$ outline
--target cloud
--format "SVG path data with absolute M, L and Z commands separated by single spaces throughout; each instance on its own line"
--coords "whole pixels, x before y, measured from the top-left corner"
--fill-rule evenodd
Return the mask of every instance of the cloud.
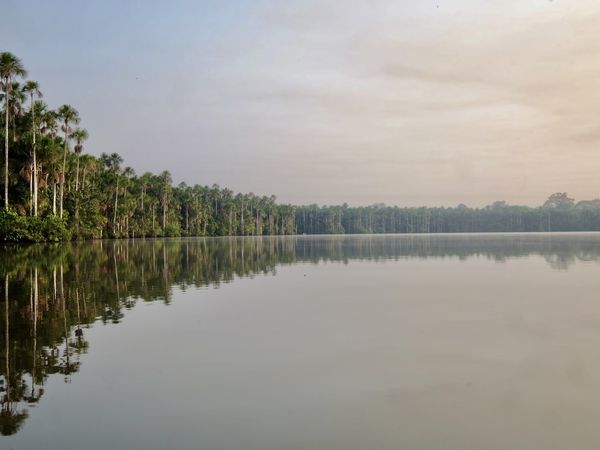
M 600 8 L 595 1 L 499 0 L 409 1 L 311 0 L 279 2 L 266 0 L 255 2 L 179 2 L 140 9 L 133 24 L 116 13 L 117 3 L 96 4 L 94 14 L 111 20 L 108 38 L 80 9 L 57 8 L 57 24 L 69 23 L 69 35 L 85 36 L 84 46 L 66 39 L 67 33 L 56 26 L 43 35 L 44 46 L 30 46 L 42 38 L 37 26 L 30 27 L 22 8 L 13 1 L 7 22 L 19 33 L 0 33 L 0 39 L 29 53 L 21 55 L 25 61 L 44 61 L 32 71 L 53 93 L 57 86 L 66 86 L 61 93 L 84 113 L 92 150 L 120 152 L 137 171 L 170 169 L 176 180 L 205 184 L 217 183 L 239 190 L 278 195 L 282 201 L 365 204 L 458 204 L 484 205 L 501 198 L 514 203 L 540 204 L 551 192 L 565 191 L 579 199 L 597 196 L 596 169 L 599 165 L 600 111 Z M 44 22 L 53 10 L 44 7 Z

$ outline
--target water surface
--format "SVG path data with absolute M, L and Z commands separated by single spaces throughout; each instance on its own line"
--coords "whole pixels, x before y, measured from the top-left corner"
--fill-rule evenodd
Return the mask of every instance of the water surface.
M 0 363 L 2 400 L 0 448 L 29 449 L 303 449 L 597 449 L 600 445 L 600 253 L 600 234 L 363 236 L 297 237 L 112 241 L 52 246 L 6 246 L 0 252 L 2 283 Z

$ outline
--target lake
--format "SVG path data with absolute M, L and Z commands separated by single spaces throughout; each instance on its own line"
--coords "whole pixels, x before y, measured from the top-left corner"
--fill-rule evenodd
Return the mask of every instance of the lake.
M 0 362 L 2 397 L 0 449 L 123 449 L 298 450 L 459 449 L 598 449 L 600 441 L 600 233 L 569 234 L 316 236 L 104 241 L 56 245 L 4 246 L 0 260 L 2 292 Z

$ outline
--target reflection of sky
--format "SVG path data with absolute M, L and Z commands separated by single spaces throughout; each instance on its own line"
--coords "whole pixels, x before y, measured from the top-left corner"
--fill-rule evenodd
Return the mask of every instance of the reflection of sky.
M 277 275 L 236 280 L 217 289 L 173 288 L 171 304 L 138 302 L 119 325 L 97 325 L 85 330 L 91 351 L 82 358 L 82 368 L 67 385 L 60 376 L 50 376 L 44 386 L 46 393 L 18 435 L 2 438 L 8 447 L 57 449 L 72 448 L 100 449 L 111 448 L 309 449 L 484 448 L 492 441 L 502 448 L 593 448 L 598 440 L 595 426 L 600 388 L 598 292 L 597 265 L 575 264 L 570 271 L 557 273 L 536 253 L 527 257 L 510 259 L 502 266 L 486 258 L 414 258 L 392 261 L 286 265 L 278 268 Z M 133 274 L 122 270 L 123 289 L 128 276 Z M 183 264 L 185 258 L 170 258 Z
M 391 204 L 482 205 L 501 198 L 513 203 L 540 204 L 547 195 L 560 189 L 579 199 L 597 197 L 595 169 L 600 163 L 597 147 L 600 135 L 596 120 L 600 113 L 598 65 L 598 4 L 589 0 L 574 2 L 540 0 L 524 1 L 333 1 L 76 2 L 63 0 L 52 2 L 7 0 L 3 6 L 2 47 L 22 57 L 32 77 L 40 81 L 51 107 L 67 101 L 79 109 L 92 136 L 88 148 L 94 153 L 118 151 L 137 171 L 170 169 L 177 181 L 206 184 L 218 183 L 238 190 L 277 194 L 282 201 L 362 204 L 383 201 Z
M 187 391 L 187 397 L 161 402 L 166 408 L 181 407 L 182 414 L 195 416 L 201 403 L 210 408 L 219 401 L 200 402 L 212 395 L 202 391 L 206 368 L 245 391 L 248 373 L 275 370 L 267 365 L 292 364 L 294 373 L 302 378 L 320 364 L 312 359 L 299 362 L 297 352 L 313 357 L 320 351 L 333 352 L 329 362 L 342 371 L 335 378 L 353 384 L 351 366 L 346 373 L 332 361 L 337 358 L 348 363 L 355 359 L 346 355 L 357 350 L 343 335 L 351 336 L 362 349 L 366 364 L 385 345 L 413 345 L 426 328 L 429 343 L 448 355 L 408 352 L 414 361 L 403 367 L 399 383 L 408 389 L 417 389 L 449 379 L 478 362 L 454 358 L 457 351 L 488 363 L 526 359 L 533 347 L 544 352 L 555 344 L 545 338 L 557 335 L 565 342 L 596 332 L 594 308 L 597 302 L 597 269 L 600 262 L 600 233 L 530 233 L 526 234 L 497 234 L 253 237 L 95 242 L 54 247 L 39 245 L 0 248 L 0 259 L 6 263 L 10 302 L 2 307 L 0 339 L 0 361 L 9 354 L 10 395 L 0 389 L 0 403 L 13 412 L 28 409 L 31 417 L 14 439 L 18 448 L 39 448 L 38 439 L 47 439 L 46 448 L 65 448 L 62 426 L 80 421 L 76 440 L 88 435 L 90 421 L 76 413 L 84 405 L 95 405 L 89 415 L 102 414 L 116 390 L 131 408 L 146 411 L 141 405 L 155 397 L 146 395 L 155 385 L 145 379 L 168 375 L 178 397 Z M 139 435 L 119 426 L 127 409 L 117 408 L 115 422 L 104 423 L 124 439 L 136 441 Z M 248 350 L 248 340 L 237 341 L 236 335 L 251 321 L 251 341 L 264 351 Z M 188 309 L 183 320 L 158 307 L 160 302 Z M 386 350 L 377 364 L 391 363 L 385 371 L 398 369 Z M 195 430 L 184 424 L 182 439 L 199 439 Z M 233 364 L 255 365 L 249 371 L 222 369 Z M 5 387 L 6 364 L 0 364 L 0 387 Z M 265 350 L 264 338 L 275 343 L 274 353 Z M 266 401 L 278 409 L 281 393 Z M 223 362 L 237 351 L 240 341 L 242 351 L 223 366 Z M 166 353 L 175 355 L 170 364 L 163 364 Z M 480 347 L 476 334 L 482 334 L 486 344 Z M 442 331 L 453 344 L 435 336 Z M 440 366 L 425 372 L 422 364 Z M 107 332 L 103 325 L 121 323 Z M 146 448 L 165 448 L 152 441 Z M 471 368 L 460 376 L 472 377 Z M 0 424 L 7 424 L 7 416 L 0 417 Z M 369 374 L 378 379 L 386 373 Z M 194 379 L 187 383 L 179 382 L 186 377 Z

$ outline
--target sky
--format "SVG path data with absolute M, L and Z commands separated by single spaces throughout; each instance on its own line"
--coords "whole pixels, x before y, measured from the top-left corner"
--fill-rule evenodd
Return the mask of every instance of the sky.
M 219 185 L 238 191 L 277 196 L 281 202 L 364 205 L 379 203 L 406 206 L 483 206 L 502 199 L 512 204 L 540 205 L 552 192 L 565 191 L 578 200 L 600 197 L 600 2 L 593 0 L 309 0 L 131 1 L 3 0 L 0 49 L 20 56 L 32 79 L 39 81 L 50 108 L 69 103 L 79 110 L 90 137 L 85 150 L 92 154 L 118 152 L 137 173 L 170 171 L 176 183 Z

